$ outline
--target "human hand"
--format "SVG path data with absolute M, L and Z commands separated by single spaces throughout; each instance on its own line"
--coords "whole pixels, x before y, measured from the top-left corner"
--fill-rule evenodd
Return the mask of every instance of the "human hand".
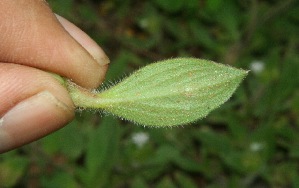
M 103 80 L 108 66 L 109 60 L 100 47 L 81 30 L 65 19 L 52 13 L 46 2 L 42 0 L 0 0 L 0 10 L 1 14 L 0 21 L 0 130 L 0 153 L 13 149 L 42 137 L 60 128 L 73 119 L 74 115 L 74 105 L 67 91 L 49 72 L 53 72 L 73 80 L 76 83 L 86 88 L 96 88 Z

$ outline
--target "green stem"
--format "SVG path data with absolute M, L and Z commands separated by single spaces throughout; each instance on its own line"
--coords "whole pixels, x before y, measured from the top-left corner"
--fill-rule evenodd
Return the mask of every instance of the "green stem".
M 67 88 L 72 99 L 75 105 L 76 106 L 82 108 L 101 109 L 102 109 L 108 106 L 111 102 L 110 100 L 105 99 L 101 98 L 101 93 L 94 93 L 89 90 L 86 89 L 81 87 L 67 79 L 65 81 L 66 88 Z

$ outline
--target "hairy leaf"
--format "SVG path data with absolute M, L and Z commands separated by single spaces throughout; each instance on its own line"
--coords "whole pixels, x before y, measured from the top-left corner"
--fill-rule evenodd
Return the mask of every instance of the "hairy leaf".
M 84 98 L 73 93 L 72 97 L 77 106 L 92 108 L 99 108 L 128 120 L 144 125 L 157 126 L 168 126 L 185 124 L 196 120 L 205 117 L 209 112 L 228 100 L 239 84 L 247 74 L 247 71 L 242 70 L 205 60 L 190 58 L 179 58 L 175 59 L 171 59 L 151 64 L 135 72 L 118 84 L 103 92 L 90 96 Z M 72 87 L 70 91 L 75 90 Z

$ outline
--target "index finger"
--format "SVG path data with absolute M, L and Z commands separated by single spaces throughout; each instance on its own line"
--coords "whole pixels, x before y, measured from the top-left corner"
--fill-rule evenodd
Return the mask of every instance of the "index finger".
M 45 2 L 40 0 L 0 0 L 0 10 L 3 14 L 0 18 L 0 27 L 1 31 L 0 40 L 0 61 L 2 62 L 20 64 L 33 67 L 47 71 L 53 72 L 71 79 L 78 84 L 87 88 L 95 88 L 102 82 L 108 62 L 107 58 L 104 53 L 102 58 L 94 57 L 77 41 L 72 37 L 60 23 Z M 100 51 L 102 50 L 98 47 L 93 46 L 96 50 Z

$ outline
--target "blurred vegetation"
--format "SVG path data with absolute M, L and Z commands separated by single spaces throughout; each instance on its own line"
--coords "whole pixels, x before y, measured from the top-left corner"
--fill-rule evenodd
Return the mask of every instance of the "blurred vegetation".
M 0 156 L 0 187 L 134 187 L 138 188 L 155 187 L 160 188 L 189 187 L 299 187 L 299 77 L 299 3 L 295 0 L 233 0 L 229 1 L 213 0 L 151 0 L 147 1 L 127 0 L 49 0 L 48 2 L 55 12 L 65 17 L 80 27 L 102 46 L 112 62 L 107 75 L 107 83 L 117 81 L 134 70 L 154 61 L 179 56 L 204 58 L 246 69 L 251 69 L 250 74 L 230 100 L 218 109 L 212 112 L 208 117 L 193 124 L 169 129 L 156 129 L 139 126 L 107 116 L 87 112 L 79 113 L 74 121 L 64 128 L 38 141 Z

